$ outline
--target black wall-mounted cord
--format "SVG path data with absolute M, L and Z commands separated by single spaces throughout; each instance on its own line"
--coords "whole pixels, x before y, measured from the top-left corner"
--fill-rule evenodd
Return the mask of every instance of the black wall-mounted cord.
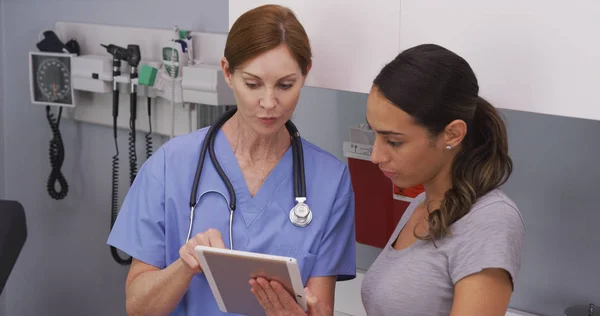
M 46 106 L 47 119 L 51 128 L 53 136 L 50 141 L 49 152 L 51 168 L 51 172 L 47 182 L 47 190 L 49 194 L 53 199 L 60 200 L 66 197 L 68 192 L 68 184 L 64 176 L 61 171 L 62 164 L 63 164 L 65 155 L 64 150 L 64 146 L 59 128 L 60 126 L 60 121 L 62 114 L 62 107 L 59 108 L 58 117 L 55 119 L 53 114 L 50 111 L 50 106 Z M 61 190 L 57 191 L 55 186 L 58 181 Z
M 137 172 L 137 160 L 136 145 L 135 147 L 136 142 L 136 138 L 135 119 L 131 118 L 129 123 L 130 127 L 129 138 L 129 169 L 130 185 L 132 185 L 135 179 Z
M 112 158 L 113 163 L 112 164 L 113 169 L 112 176 L 112 197 L 111 218 L 111 222 L 110 226 L 111 231 L 116 221 L 118 214 L 118 182 L 119 152 L 117 138 L 117 118 L 116 115 L 113 119 L 113 125 L 114 141 L 115 145 L 116 153 Z M 120 257 L 115 247 L 110 246 L 111 255 L 116 262 L 122 265 L 128 265 L 132 263 L 132 258 L 124 259 Z
M 113 92 L 113 135 L 116 152 L 112 159 L 112 185 L 111 216 L 110 229 L 112 230 L 117 218 L 119 209 L 118 200 L 118 191 L 119 187 L 118 182 L 119 175 L 118 171 L 119 167 L 119 150 L 117 138 L 117 122 L 118 114 L 119 96 L 119 92 L 115 85 Z M 120 257 L 115 247 L 110 246 L 110 251 L 113 258 L 118 264 L 125 265 L 131 264 L 133 258 L 124 259 Z
M 145 134 L 145 138 L 146 144 L 145 148 L 146 152 L 146 159 L 150 158 L 152 154 L 153 149 L 152 144 L 152 131 L 151 114 L 151 110 L 152 100 L 149 96 L 147 99 L 148 125 L 149 123 L 149 132 Z

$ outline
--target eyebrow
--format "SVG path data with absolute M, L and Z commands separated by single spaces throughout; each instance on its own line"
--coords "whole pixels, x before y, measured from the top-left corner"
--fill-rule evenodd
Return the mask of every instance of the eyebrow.
M 383 135 L 397 135 L 395 136 L 401 135 L 405 135 L 405 134 L 398 132 L 386 130 L 376 130 L 371 127 L 371 125 L 365 117 L 365 120 L 368 126 L 371 130 L 373 130 L 377 133 Z
M 260 77 L 254 74 L 250 73 L 246 71 L 243 71 L 244 74 L 254 77 L 254 78 L 262 80 Z M 279 79 L 279 80 L 283 80 L 288 78 L 289 77 L 297 75 L 295 73 L 291 73 L 287 75 Z

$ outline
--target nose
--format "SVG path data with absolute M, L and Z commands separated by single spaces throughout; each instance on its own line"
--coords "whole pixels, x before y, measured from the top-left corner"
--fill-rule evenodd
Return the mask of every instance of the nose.
M 273 92 L 271 89 L 267 89 L 262 99 L 261 100 L 261 107 L 265 108 L 266 110 L 271 109 L 275 107 L 277 103 L 277 101 Z
M 376 138 L 374 142 L 371 154 L 371 159 L 372 163 L 376 164 L 380 164 L 387 161 L 388 157 L 387 152 L 386 154 L 384 146 L 382 146 L 381 141 Z

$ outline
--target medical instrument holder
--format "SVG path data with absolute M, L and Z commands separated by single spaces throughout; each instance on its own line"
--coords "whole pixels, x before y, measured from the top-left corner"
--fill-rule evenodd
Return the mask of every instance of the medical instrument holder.
M 60 122 L 64 106 L 74 107 L 77 101 L 77 96 L 74 91 L 72 83 L 72 63 L 73 57 L 79 54 L 79 46 L 75 40 L 70 40 L 71 46 L 76 48 L 70 52 L 53 31 L 46 31 L 42 40 L 36 45 L 42 52 L 30 52 L 29 64 L 30 84 L 32 103 L 45 104 L 46 116 L 52 132 L 52 138 L 49 143 L 49 151 L 51 170 L 46 185 L 49 196 L 56 200 L 62 200 L 67 196 L 69 189 L 68 183 L 61 170 L 65 157 L 63 140 L 60 131 Z M 57 119 L 51 112 L 51 106 L 59 106 Z M 60 185 L 60 190 L 56 191 L 56 184 Z
M 130 120 L 129 143 L 129 153 L 130 175 L 130 185 L 132 185 L 137 174 L 137 157 L 135 143 L 136 145 L 136 135 L 135 122 L 137 118 L 137 92 L 138 68 L 141 58 L 140 46 L 131 44 L 127 46 L 127 53 L 126 60 L 130 67 L 130 78 L 131 82 L 130 89 Z
M 122 78 L 121 73 L 121 62 L 126 60 L 128 57 L 128 52 L 125 48 L 112 44 L 107 45 L 101 44 L 113 58 L 113 94 L 112 105 L 113 127 L 113 134 L 116 153 L 112 158 L 112 164 L 111 199 L 111 217 L 110 228 L 112 229 L 118 215 L 118 187 L 119 151 L 117 139 L 117 121 L 119 109 L 119 79 Z M 124 259 L 120 257 L 115 247 L 110 246 L 111 255 L 116 262 L 122 265 L 129 265 L 132 261 L 131 257 Z

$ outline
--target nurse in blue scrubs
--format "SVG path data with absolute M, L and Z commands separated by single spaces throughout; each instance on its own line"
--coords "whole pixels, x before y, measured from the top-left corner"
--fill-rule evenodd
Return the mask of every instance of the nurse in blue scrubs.
M 292 139 L 285 124 L 292 116 L 311 65 L 311 50 L 306 33 L 292 12 L 282 6 L 268 5 L 248 11 L 236 21 L 228 35 L 222 63 L 225 78 L 235 95 L 238 110 L 216 131 L 214 145 L 215 157 L 235 190 L 236 206 L 231 228 L 234 249 L 293 257 L 297 259 L 304 284 L 320 303 L 332 310 L 336 280 L 352 279 L 355 275 L 354 196 L 347 166 L 330 154 L 306 140 L 302 140 L 307 202 L 312 212 L 312 221 L 304 227 L 293 224 L 289 212 L 295 205 Z M 204 128 L 195 132 L 175 138 L 158 149 L 142 166 L 124 201 L 107 243 L 133 257 L 126 283 L 126 307 L 129 315 L 222 315 L 192 250 L 197 244 L 229 249 L 230 199 L 228 191 L 207 153 L 196 193 L 196 206 L 190 232 L 190 194 L 202 145 L 209 128 Z

